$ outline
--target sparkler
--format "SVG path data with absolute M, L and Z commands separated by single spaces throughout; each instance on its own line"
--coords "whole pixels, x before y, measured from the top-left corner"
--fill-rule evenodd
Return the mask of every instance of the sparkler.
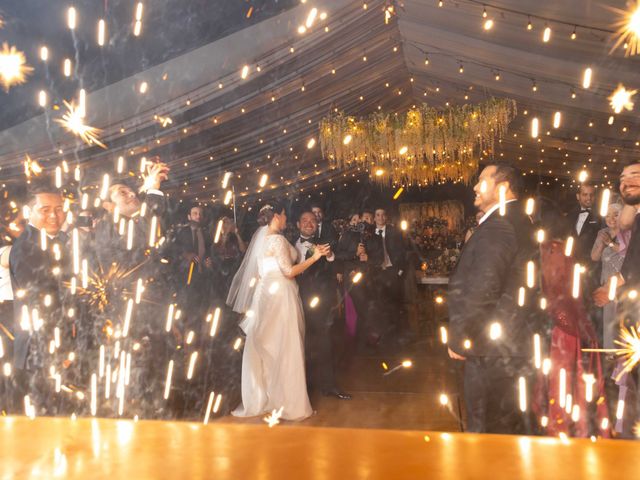
M 628 90 L 620 83 L 616 89 L 609 98 L 610 104 L 613 109 L 615 113 L 621 113 L 623 109 L 631 111 L 634 107 L 634 103 L 631 98 L 637 93 L 637 90 Z
M 67 58 L 67 59 L 64 60 L 63 65 L 63 73 L 65 77 L 70 77 L 71 75 L 71 60 Z
M 268 424 L 269 428 L 271 428 L 280 423 L 280 419 L 282 415 L 284 406 L 283 408 L 283 406 L 279 408 L 281 409 L 275 410 L 275 409 L 268 415 L 264 417 L 264 421 Z
M 564 253 L 565 256 L 569 257 L 571 256 L 574 244 L 574 238 L 571 236 L 569 236 L 566 241 Z
M 77 287 L 75 276 L 68 282 L 63 283 L 64 286 L 71 289 L 71 293 L 75 295 L 74 290 L 80 295 L 84 296 L 92 308 L 96 308 L 100 313 L 104 313 L 108 305 L 113 303 L 113 301 L 124 297 L 132 296 L 132 292 L 127 288 L 130 283 L 129 277 L 140 268 L 144 264 L 142 263 L 128 270 L 113 262 L 106 271 L 100 264 L 96 271 L 87 272 L 87 287 Z
M 640 50 L 640 3 L 636 0 L 632 5 L 630 11 L 614 8 L 609 8 L 621 17 L 615 24 L 618 28 L 615 34 L 617 39 L 610 51 L 610 53 L 623 44 L 626 45 L 625 56 L 632 56 L 637 54 Z
M 537 117 L 536 117 L 532 119 L 531 124 L 531 137 L 533 138 L 537 138 L 539 134 L 539 121 Z
M 498 322 L 494 322 L 490 325 L 489 334 L 491 340 L 496 340 L 500 338 L 502 334 L 502 330 L 501 326 Z
M 553 118 L 553 128 L 557 129 L 558 128 L 560 127 L 561 121 L 561 113 L 560 111 L 556 111 Z
M 165 328 L 166 332 L 170 332 L 172 327 L 172 323 L 174 316 L 174 312 L 175 306 L 174 304 L 170 304 L 168 308 L 168 312 L 166 322 Z
M 106 145 L 101 142 L 98 137 L 101 130 L 84 124 L 80 110 L 75 108 L 73 103 L 69 103 L 64 100 L 64 104 L 68 111 L 63 115 L 61 119 L 56 119 L 55 121 L 63 126 L 68 131 L 79 137 L 83 141 L 89 145 L 93 145 L 94 144 L 106 149 Z
M 7 93 L 12 86 L 22 84 L 26 82 L 26 76 L 33 72 L 33 68 L 26 64 L 26 59 L 24 53 L 18 50 L 13 46 L 9 47 L 8 43 L 3 43 L 3 47 L 0 51 L 0 82 Z

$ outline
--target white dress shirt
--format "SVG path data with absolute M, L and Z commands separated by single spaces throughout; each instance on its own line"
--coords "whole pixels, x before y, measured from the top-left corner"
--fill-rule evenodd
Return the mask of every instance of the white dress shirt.
M 576 231 L 579 236 L 580 234 L 582 229 L 588 217 L 590 212 L 588 211 L 584 211 L 579 214 L 576 225 Z
M 489 218 L 491 214 L 500 208 L 500 203 L 498 203 L 493 206 L 486 212 L 484 214 L 480 219 L 477 224 L 480 225 Z M 512 199 L 505 201 L 505 205 L 513 202 L 517 200 L 515 199 Z
M 376 224 L 376 234 L 382 237 L 383 249 L 384 257 L 383 270 L 392 266 L 392 263 L 388 254 L 387 251 L 385 240 L 386 230 L 386 225 L 382 226 L 384 227 L 378 227 Z

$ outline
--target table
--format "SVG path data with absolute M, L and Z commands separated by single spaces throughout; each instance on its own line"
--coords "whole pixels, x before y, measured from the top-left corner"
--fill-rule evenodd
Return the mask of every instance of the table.
M 640 443 L 628 441 L 571 439 L 564 442 L 556 438 L 507 436 L 388 430 L 312 427 L 284 424 L 269 428 L 264 423 L 255 425 L 215 423 L 207 425 L 183 422 L 143 421 L 91 419 L 5 417 L 0 420 L 0 478 L 87 479 L 234 479 L 395 479 L 450 479 L 489 478 L 493 480 L 510 479 L 574 479 L 636 478 L 638 473 L 637 459 L 640 452 Z

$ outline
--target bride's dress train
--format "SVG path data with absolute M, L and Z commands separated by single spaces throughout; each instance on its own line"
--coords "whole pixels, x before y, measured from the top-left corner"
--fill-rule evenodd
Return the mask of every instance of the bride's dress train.
M 307 392 L 304 357 L 304 316 L 296 280 L 284 276 L 290 273 L 296 257 L 296 251 L 282 235 L 267 235 L 258 253 L 258 270 L 259 276 L 249 311 L 240 326 L 246 334 L 242 365 L 242 378 L 241 382 L 242 404 L 231 413 L 235 416 L 246 417 L 257 416 L 282 408 L 281 419 L 300 420 L 312 415 L 312 411 Z

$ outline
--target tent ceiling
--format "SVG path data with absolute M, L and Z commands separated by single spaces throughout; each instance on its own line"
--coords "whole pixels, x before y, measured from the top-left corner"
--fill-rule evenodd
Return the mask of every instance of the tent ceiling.
M 267 191 L 289 194 L 309 191 L 315 186 L 339 183 L 364 172 L 330 170 L 317 148 L 307 149 L 308 140 L 317 136 L 318 121 L 334 107 L 353 115 L 364 115 L 379 110 L 401 112 L 422 101 L 436 106 L 482 101 L 490 96 L 514 98 L 520 113 L 495 151 L 482 153 L 482 159 L 501 158 L 517 163 L 525 171 L 569 184 L 585 166 L 599 182 L 614 179 L 621 163 L 636 157 L 639 123 L 635 114 L 617 114 L 613 125 L 607 125 L 611 112 L 607 98 L 619 83 L 634 88 L 640 61 L 610 51 L 613 25 L 617 17 L 598 1 L 496 1 L 489 4 L 469 0 L 445 1 L 441 8 L 436 0 L 405 0 L 387 26 L 384 22 L 383 1 L 372 2 L 364 10 L 362 2 L 335 0 L 319 5 L 329 16 L 304 35 L 296 33 L 313 5 L 305 4 L 92 94 L 88 104 L 105 106 L 90 113 L 91 123 L 105 128 L 104 138 L 110 149 L 86 148 L 71 141 L 68 135 L 53 127 L 46 133 L 44 115 L 0 133 L 0 162 L 8 176 L 19 176 L 19 165 L 25 152 L 51 165 L 74 156 L 95 173 L 110 167 L 118 156 L 125 156 L 134 170 L 140 157 L 158 154 L 172 164 L 173 189 L 195 200 L 220 200 L 223 192 L 218 181 L 226 170 L 236 173 L 236 190 L 247 202 Z M 541 123 L 541 138 L 532 140 L 529 133 L 530 118 L 537 116 Z M 591 89 L 581 88 L 582 72 L 588 65 L 594 69 Z M 483 4 L 496 23 L 491 31 L 482 30 Z M 135 91 L 142 79 L 149 80 L 151 95 L 143 98 Z M 553 31 L 549 44 L 540 40 L 545 23 L 545 17 Z M 239 79 L 239 72 L 245 61 L 253 70 L 246 80 Z M 173 124 L 163 128 L 153 115 L 170 116 Z M 562 111 L 561 128 L 552 128 L 552 115 Z M 265 171 L 270 177 L 264 190 L 257 181 Z M 160 80 L 166 71 L 171 71 L 169 82 Z M 530 14 L 534 30 L 525 29 Z M 576 23 L 577 40 L 569 39 Z

